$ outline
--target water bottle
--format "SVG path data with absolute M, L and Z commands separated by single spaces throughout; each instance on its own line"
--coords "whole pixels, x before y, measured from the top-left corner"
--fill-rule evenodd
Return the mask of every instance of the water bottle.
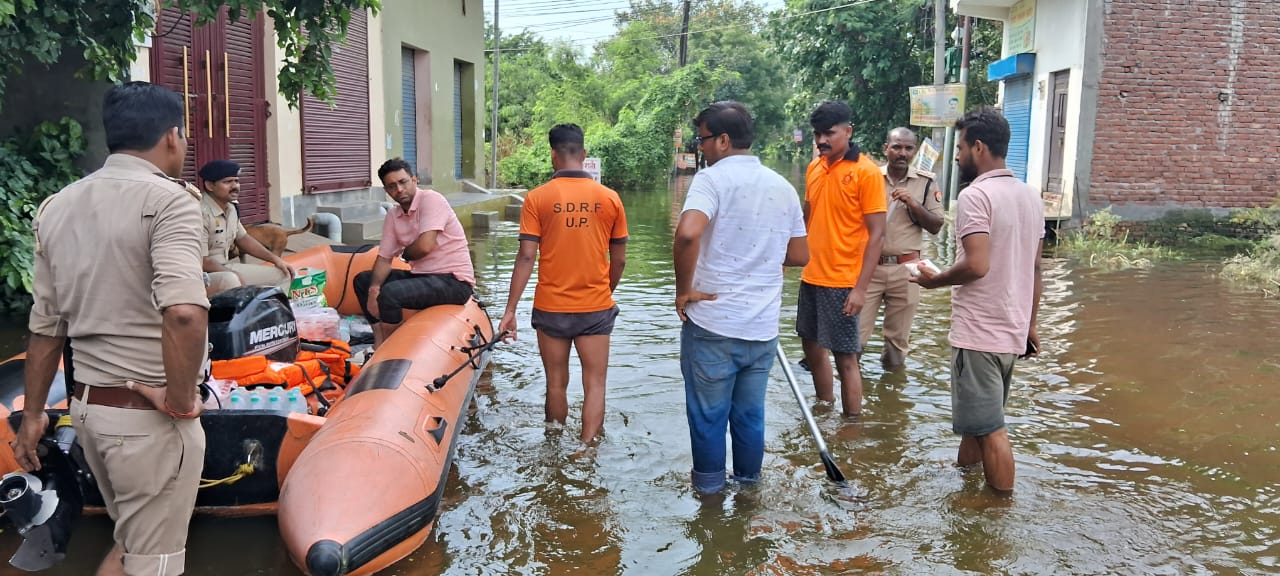
M 275 412 L 285 412 L 285 407 L 283 403 L 283 395 L 280 387 L 272 387 L 266 392 L 267 400 L 266 409 Z
M 350 342 L 350 320 L 346 318 L 342 318 L 339 320 L 338 329 L 339 339 L 344 342 Z
M 305 414 L 309 413 L 308 405 L 297 388 L 295 388 L 288 391 L 287 398 L 287 406 L 290 413 L 298 413 Z
M 256 393 L 257 392 L 249 394 L 247 410 L 264 410 L 265 408 L 262 395 Z
M 236 386 L 231 391 L 226 408 L 232 410 L 243 410 L 247 409 L 246 402 L 246 392 L 240 387 Z

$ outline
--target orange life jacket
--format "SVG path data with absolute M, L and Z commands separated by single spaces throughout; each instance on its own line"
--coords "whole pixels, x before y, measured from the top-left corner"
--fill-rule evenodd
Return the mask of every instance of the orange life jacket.
M 250 356 L 228 360 L 211 362 L 211 373 L 214 378 L 234 381 L 241 386 L 249 387 L 258 386 L 282 386 L 289 388 L 300 386 L 319 379 L 327 378 L 328 367 L 318 359 L 309 359 L 291 363 L 271 361 L 264 356 Z
M 248 387 L 265 386 L 282 386 L 289 389 L 297 387 L 304 396 L 310 398 L 318 390 L 323 398 L 322 405 L 342 398 L 345 386 L 353 380 L 361 368 L 350 361 L 350 348 L 347 343 L 339 340 L 314 341 L 304 340 L 301 350 L 295 362 L 274 362 L 263 356 L 252 356 L 211 362 L 211 374 L 214 378 L 234 381 L 240 386 Z
M 297 358 L 299 362 L 312 359 L 319 360 L 327 366 L 329 376 L 338 387 L 345 387 L 359 374 L 360 366 L 352 363 L 350 344 L 341 340 L 302 340 L 301 349 Z

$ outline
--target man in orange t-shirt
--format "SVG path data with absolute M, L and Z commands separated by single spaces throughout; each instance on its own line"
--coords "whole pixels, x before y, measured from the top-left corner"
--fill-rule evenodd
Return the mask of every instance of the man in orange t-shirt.
M 818 106 L 810 116 L 819 155 L 807 168 L 804 208 L 809 237 L 810 261 L 802 271 L 797 310 L 796 330 L 802 340 L 806 363 L 812 373 L 817 396 L 821 401 L 834 402 L 833 376 L 827 350 L 834 353 L 841 384 L 842 408 L 845 416 L 855 417 L 861 414 L 862 386 L 858 357 L 860 353 L 859 316 L 880 255 L 887 210 L 883 178 L 877 165 L 852 142 L 851 110 L 843 101 L 827 101 Z
M 585 153 L 583 130 L 573 123 L 554 126 L 549 135 L 554 173 L 551 181 L 529 192 L 523 207 L 519 234 L 520 246 L 511 279 L 508 303 L 498 329 L 507 333 L 504 339 L 515 339 L 515 311 L 537 261 L 539 276 L 535 291 L 532 318 L 547 379 L 546 421 L 564 423 L 567 417 L 568 358 L 571 345 L 576 347 L 582 365 L 584 396 L 581 439 L 585 443 L 593 442 L 603 427 L 606 382 L 610 337 L 618 311 L 612 297 L 625 265 L 625 247 L 628 235 L 624 207 L 616 192 L 596 182 L 583 168 Z

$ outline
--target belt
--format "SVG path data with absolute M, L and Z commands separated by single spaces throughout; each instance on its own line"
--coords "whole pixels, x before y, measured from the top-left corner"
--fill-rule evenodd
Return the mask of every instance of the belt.
M 124 387 L 95 387 L 89 394 L 88 404 L 130 409 L 155 410 L 155 406 L 141 395 Z M 87 385 L 77 382 L 74 385 L 73 398 L 83 400 Z
M 882 256 L 879 260 L 879 264 L 884 265 L 902 264 L 919 259 L 920 254 L 919 251 L 912 251 L 896 256 Z

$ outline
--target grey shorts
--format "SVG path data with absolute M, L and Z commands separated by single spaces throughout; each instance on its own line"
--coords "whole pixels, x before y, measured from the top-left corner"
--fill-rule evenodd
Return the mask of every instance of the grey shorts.
M 952 348 L 951 379 L 953 433 L 965 436 L 982 436 L 993 433 L 1005 427 L 1004 406 L 1008 397 L 1016 355 L 985 352 L 956 348 Z
M 616 305 L 608 309 L 599 311 L 582 313 L 562 313 L 545 311 L 534 308 L 531 321 L 534 328 L 554 338 L 571 340 L 579 336 L 602 335 L 610 335 L 614 327 L 615 321 L 619 311 Z
M 847 316 L 843 313 L 844 304 L 852 288 L 832 288 L 813 285 L 802 281 L 799 290 L 796 323 L 796 332 L 803 339 L 816 340 L 822 347 L 837 353 L 856 354 L 861 352 L 859 328 L 859 315 Z

